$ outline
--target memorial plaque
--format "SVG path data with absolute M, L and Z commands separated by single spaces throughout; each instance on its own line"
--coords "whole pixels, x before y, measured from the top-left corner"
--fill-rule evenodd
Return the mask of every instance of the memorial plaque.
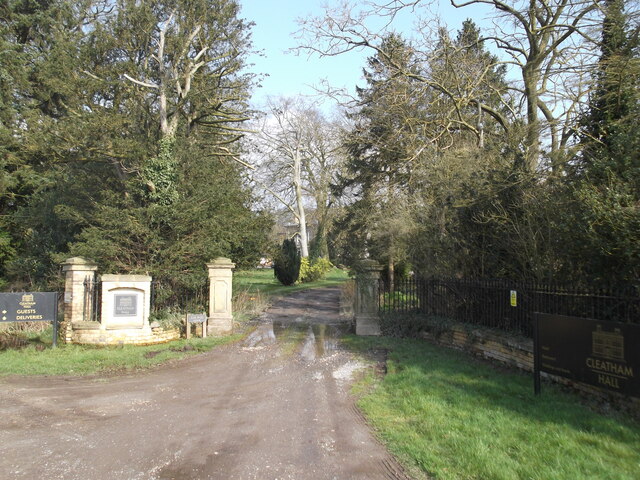
M 137 309 L 138 295 L 134 294 L 114 294 L 114 317 L 120 317 L 137 316 Z
M 640 396 L 640 348 L 640 325 L 600 321 L 559 315 L 537 314 L 538 330 L 538 344 L 536 348 L 540 371 L 633 396 Z

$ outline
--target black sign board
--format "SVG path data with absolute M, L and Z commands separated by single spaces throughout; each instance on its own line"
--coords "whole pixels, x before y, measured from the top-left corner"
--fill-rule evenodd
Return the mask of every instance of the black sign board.
M 134 294 L 114 294 L 114 316 L 137 316 L 137 305 L 138 295 Z
M 187 314 L 187 319 L 188 323 L 204 323 L 206 322 L 208 318 L 206 314 Z
M 53 321 L 56 314 L 57 306 L 57 293 L 43 292 L 21 292 L 19 293 L 4 293 L 0 294 L 0 310 L 2 314 L 0 321 L 5 322 L 46 321 Z
M 539 391 L 539 370 L 551 374 L 625 394 L 640 397 L 640 325 L 600 321 L 575 317 L 545 314 L 537 314 L 537 328 L 535 354 L 537 391 Z
M 53 322 L 53 346 L 56 346 L 57 334 L 57 310 L 58 294 L 55 292 L 22 292 L 18 293 L 0 293 L 0 322 L 25 322 L 42 321 Z

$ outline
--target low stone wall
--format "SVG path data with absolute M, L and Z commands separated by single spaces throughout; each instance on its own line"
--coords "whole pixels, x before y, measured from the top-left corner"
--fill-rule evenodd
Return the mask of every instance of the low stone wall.
M 529 339 L 516 337 L 507 333 L 463 324 L 454 323 L 446 324 L 437 321 L 427 322 L 426 330 L 421 334 L 424 339 L 446 346 L 467 351 L 479 357 L 493 361 L 528 372 L 533 372 L 534 367 L 533 348 L 533 341 Z M 640 399 L 621 395 L 617 393 L 542 372 L 541 376 L 551 381 L 568 386 L 587 396 L 597 399 L 605 406 L 614 405 L 616 409 L 626 411 L 636 418 L 640 418 Z
M 172 330 L 155 329 L 151 331 L 142 331 L 139 329 L 128 329 L 106 330 L 101 329 L 101 324 L 97 322 L 77 322 L 72 325 L 72 328 L 67 329 L 67 342 L 71 343 L 101 345 L 122 345 L 126 344 L 135 345 L 150 345 L 164 343 L 175 340 L 180 339 L 180 330 Z
M 428 331 L 423 332 L 423 338 L 454 348 L 463 349 L 483 358 L 490 359 L 523 370 L 533 372 L 533 341 L 525 338 L 517 338 L 501 332 L 481 329 L 469 326 L 454 323 L 444 326 L 438 323 L 430 325 Z

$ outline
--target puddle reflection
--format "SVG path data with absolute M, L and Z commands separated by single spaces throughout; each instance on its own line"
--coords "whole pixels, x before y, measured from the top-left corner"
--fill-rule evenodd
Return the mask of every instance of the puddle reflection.
M 309 362 L 330 355 L 338 349 L 338 339 L 347 329 L 347 325 L 313 324 L 298 322 L 294 323 L 276 322 L 269 322 L 261 325 L 245 339 L 245 346 L 252 347 L 271 345 L 277 342 L 299 353 L 302 359 Z
M 265 324 L 261 325 L 249 335 L 245 340 L 244 344 L 248 347 L 255 347 L 261 345 L 269 345 L 275 343 L 276 339 L 273 328 L 273 323 L 269 324 Z

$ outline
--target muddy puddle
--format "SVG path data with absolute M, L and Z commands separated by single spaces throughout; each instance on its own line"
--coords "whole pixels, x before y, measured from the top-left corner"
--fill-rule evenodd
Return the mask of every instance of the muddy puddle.
M 321 358 L 329 356 L 339 349 L 339 338 L 348 331 L 348 326 L 344 324 L 327 324 L 307 323 L 300 321 L 292 323 L 275 321 L 263 323 L 257 327 L 255 331 L 250 334 L 245 341 L 245 346 L 251 348 L 278 344 L 285 353 L 297 355 L 304 361 L 311 362 Z

